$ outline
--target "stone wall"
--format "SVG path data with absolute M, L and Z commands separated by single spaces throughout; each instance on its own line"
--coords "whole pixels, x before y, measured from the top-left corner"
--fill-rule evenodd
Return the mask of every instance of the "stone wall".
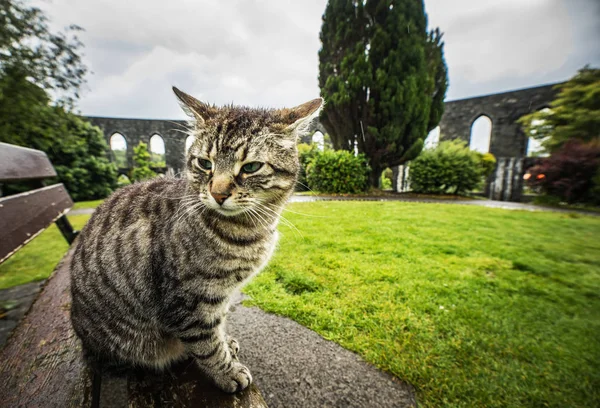
M 489 150 L 497 159 L 497 166 L 494 173 L 489 178 L 485 189 L 487 198 L 505 201 L 520 201 L 522 194 L 523 183 L 522 178 L 524 169 L 523 160 L 527 154 L 528 138 L 522 130 L 517 120 L 526 114 L 548 107 L 555 98 L 558 92 L 554 84 L 471 98 L 446 102 L 444 114 L 440 123 L 440 140 L 462 139 L 469 144 L 473 122 L 483 115 L 489 117 L 492 123 L 490 146 Z M 406 191 L 407 184 L 403 176 L 406 172 L 398 167 L 394 168 L 395 191 Z
M 557 94 L 553 84 L 466 99 L 445 102 L 445 111 L 440 123 L 441 134 L 439 140 L 461 139 L 469 143 L 473 121 L 483 115 L 489 117 L 492 123 L 490 151 L 496 157 L 505 159 L 526 157 L 528 139 L 516 121 L 524 115 L 547 107 Z M 115 133 L 123 134 L 127 142 L 127 157 L 130 168 L 132 164 L 133 149 L 141 140 L 149 144 L 150 137 L 155 134 L 161 135 L 165 143 L 165 156 L 167 168 L 173 170 L 176 174 L 182 171 L 185 161 L 185 140 L 187 135 L 182 133 L 187 121 L 175 120 L 160 120 L 96 117 L 85 118 L 103 130 L 106 140 L 110 145 L 110 137 Z M 408 169 L 395 167 L 394 172 L 394 189 L 408 191 L 407 177 Z M 517 200 L 521 194 L 515 192 L 515 185 L 521 186 L 513 183 L 509 189 L 511 193 L 496 193 L 494 197 L 510 200 Z M 497 191 L 500 185 L 509 186 L 499 181 L 494 184 L 494 190 L 490 189 L 495 178 L 491 178 L 486 191 Z M 310 143 L 313 135 L 307 135 L 300 142 Z M 320 123 L 316 130 L 327 133 Z M 516 168 L 512 167 L 510 178 L 516 177 L 513 173 Z
M 440 123 L 440 129 L 441 133 L 440 140 L 461 139 L 469 143 L 471 134 L 471 128 L 474 121 L 482 115 L 490 117 L 492 124 L 490 151 L 495 157 L 526 157 L 528 138 L 516 121 L 523 115 L 546 108 L 555 97 L 557 93 L 552 84 L 533 88 L 519 90 L 484 96 L 446 102 L 444 114 Z
M 163 138 L 165 146 L 165 160 L 168 169 L 172 169 L 176 174 L 183 170 L 185 162 L 185 140 L 187 135 L 183 133 L 187 122 L 179 120 L 161 120 L 139 119 L 98 117 L 89 116 L 85 118 L 93 124 L 101 128 L 108 144 L 110 145 L 110 138 L 115 133 L 120 133 L 126 139 L 127 145 L 127 156 L 129 167 L 132 167 L 133 149 L 141 141 L 149 144 L 151 136 L 158 134 Z

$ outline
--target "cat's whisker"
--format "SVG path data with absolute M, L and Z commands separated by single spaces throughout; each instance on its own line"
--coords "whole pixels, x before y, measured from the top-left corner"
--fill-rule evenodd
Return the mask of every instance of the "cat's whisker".
M 319 218 L 331 218 L 327 216 L 323 216 L 317 215 L 309 214 L 298 212 L 293 211 L 286 208 L 283 208 L 282 212 L 283 211 L 289 212 L 291 213 L 300 215 L 305 216 Z
M 190 206 L 183 206 L 179 208 L 184 208 L 184 210 L 175 221 L 177 223 L 179 222 L 183 219 L 189 216 L 194 212 L 201 208 L 204 210 L 199 214 L 202 214 L 206 208 L 206 204 L 201 201 L 199 201 Z
M 194 128 L 190 126 L 189 123 L 182 123 L 169 120 L 165 121 L 173 125 L 178 126 L 187 130 L 192 131 L 193 129 Z
M 303 239 L 304 237 L 301 231 L 290 221 L 282 215 L 279 213 L 268 207 L 264 204 L 259 202 L 257 202 L 257 209 L 259 208 L 264 211 L 265 211 L 272 216 L 279 217 L 282 222 L 287 226 L 291 228 L 297 232 Z
M 316 194 L 316 192 L 312 190 L 309 186 L 299 181 L 297 181 L 297 184 L 299 184 L 304 187 L 308 189 L 308 191 L 309 191 Z
M 269 231 L 270 229 L 271 224 L 260 215 L 256 210 L 256 208 L 250 208 L 250 211 L 254 213 L 255 214 L 257 218 L 261 220 L 261 224 L 264 228 L 265 230 Z
M 268 231 L 268 226 L 264 224 L 264 223 L 256 212 L 252 209 L 249 209 L 248 214 L 254 222 L 254 220 L 256 221 L 255 223 L 255 228 L 259 228 L 258 227 L 257 223 L 264 229 L 267 231 Z
M 191 130 L 188 130 L 186 131 L 179 129 L 172 128 L 168 130 L 181 133 L 189 136 L 193 136 L 193 134 Z

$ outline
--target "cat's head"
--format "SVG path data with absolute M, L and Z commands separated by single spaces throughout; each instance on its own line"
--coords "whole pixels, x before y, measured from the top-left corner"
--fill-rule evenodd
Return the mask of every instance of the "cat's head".
M 319 98 L 290 109 L 271 110 L 232 106 L 217 107 L 203 103 L 174 87 L 173 89 L 186 113 L 192 117 L 194 123 L 191 132 L 195 139 L 188 151 L 186 158 L 187 167 L 186 174 L 190 188 L 206 206 L 224 215 L 236 215 L 246 212 L 283 203 L 294 190 L 299 169 L 298 155 L 296 146 L 298 138 L 314 129 L 323 101 Z

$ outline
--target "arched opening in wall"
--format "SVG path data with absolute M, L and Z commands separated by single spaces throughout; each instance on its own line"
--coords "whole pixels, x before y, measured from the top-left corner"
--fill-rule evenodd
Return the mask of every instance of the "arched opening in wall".
M 187 153 L 192 145 L 195 139 L 195 137 L 190 135 L 190 136 L 187 137 L 185 141 L 185 152 L 187 155 Z
M 383 190 L 392 190 L 393 186 L 393 172 L 391 168 L 386 168 L 382 173 L 380 179 L 380 188 Z
M 123 187 L 131 184 L 131 181 L 127 175 L 123 174 L 122 174 L 118 176 L 117 183 L 118 187 Z
M 543 146 L 543 144 L 546 138 L 540 136 L 540 134 L 546 134 L 547 130 L 544 126 L 546 122 L 544 116 L 553 112 L 550 108 L 544 108 L 538 111 L 538 118 L 532 120 L 530 125 L 531 131 L 528 137 L 526 156 L 531 157 L 545 157 L 549 155 Z
M 150 139 L 149 149 L 151 157 L 151 163 L 152 167 L 158 167 L 162 168 L 166 167 L 165 156 L 165 147 L 164 140 L 159 134 L 154 134 Z
M 491 119 L 487 116 L 481 115 L 474 121 L 471 128 L 470 141 L 469 145 L 470 149 L 482 153 L 487 153 L 490 151 L 490 147 L 492 128 L 492 123 Z
M 111 155 L 112 161 L 116 164 L 118 168 L 128 168 L 127 157 L 127 142 L 124 136 L 117 132 L 112 134 L 109 142 L 111 151 Z
M 324 149 L 324 136 L 322 132 L 318 131 L 317 131 L 313 134 L 312 139 L 312 143 L 315 143 L 319 149 L 319 150 L 323 151 Z
M 438 126 L 430 132 L 429 133 L 424 142 L 424 148 L 427 149 L 432 149 L 436 147 L 439 143 L 440 138 L 441 130 L 440 126 Z

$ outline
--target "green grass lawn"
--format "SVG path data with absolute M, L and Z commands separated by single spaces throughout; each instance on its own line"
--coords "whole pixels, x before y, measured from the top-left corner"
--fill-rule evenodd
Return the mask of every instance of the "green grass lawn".
M 291 318 L 364 357 L 368 361 L 414 385 L 423 407 L 600 407 L 600 218 L 570 214 L 536 213 L 451 205 L 390 202 L 318 202 L 292 204 L 284 215 L 298 227 L 299 233 L 282 224 L 280 246 L 269 267 L 244 290 L 253 297 L 252 302 L 264 309 Z M 54 225 L 0 267 L 0 288 L 48 277 L 68 246 Z M 90 216 L 68 217 L 80 229 Z
M 537 213 L 448 205 L 398 203 L 334 202 L 291 204 L 289 210 L 314 215 L 305 216 L 289 212 L 283 214 L 298 227 L 304 237 L 283 225 L 280 246 L 269 267 L 244 290 L 254 298 L 251 302 L 268 311 L 287 316 L 364 357 L 368 361 L 414 385 L 423 407 L 600 407 L 600 219 L 572 214 Z
M 39 280 L 45 279 L 51 274 L 55 267 L 66 252 L 68 248 L 68 244 L 61 234 L 58 228 L 53 224 L 0 266 L 0 289 L 11 287 L 17 285 Z M 81 229 L 90 217 L 89 215 L 68 216 L 68 218 L 75 229 Z
M 74 203 L 73 209 L 94 208 L 96 208 L 105 200 L 103 199 L 99 200 L 85 201 Z

